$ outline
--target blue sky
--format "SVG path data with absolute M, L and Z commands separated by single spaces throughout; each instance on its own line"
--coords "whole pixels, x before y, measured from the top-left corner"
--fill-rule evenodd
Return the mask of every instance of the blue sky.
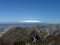
M 17 22 L 21 20 L 38 20 L 42 22 L 49 23 L 60 23 L 60 0 L 0 0 L 0 22 Z

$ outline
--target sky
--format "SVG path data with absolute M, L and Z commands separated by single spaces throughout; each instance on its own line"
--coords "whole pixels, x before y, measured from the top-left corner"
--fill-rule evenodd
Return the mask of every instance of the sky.
M 48 23 L 60 23 L 60 0 L 0 0 L 0 22 L 19 22 L 25 20 L 23 21 L 28 20 L 36 20 L 37 22 L 37 20 L 41 22 Z

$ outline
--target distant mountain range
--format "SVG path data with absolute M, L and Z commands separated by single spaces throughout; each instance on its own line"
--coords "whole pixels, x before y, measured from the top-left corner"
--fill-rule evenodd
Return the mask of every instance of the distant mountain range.
M 5 27 L 14 26 L 34 26 L 41 25 L 39 26 L 43 25 L 47 25 L 47 23 L 27 23 L 15 22 L 6 22 L 8 23 L 4 22 L 6 23 L 0 23 L 0 28 L 4 27 L 5 29 Z

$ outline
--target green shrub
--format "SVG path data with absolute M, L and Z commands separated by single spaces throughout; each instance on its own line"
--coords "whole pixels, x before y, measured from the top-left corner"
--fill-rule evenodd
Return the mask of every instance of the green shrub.
M 14 45 L 25 45 L 25 42 L 23 41 L 18 41 L 14 42 Z

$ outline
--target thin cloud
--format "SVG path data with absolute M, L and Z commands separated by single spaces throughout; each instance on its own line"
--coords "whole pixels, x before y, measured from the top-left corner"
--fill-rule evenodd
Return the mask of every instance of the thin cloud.
M 42 21 L 34 20 L 25 20 L 21 21 L 18 22 L 28 22 L 37 23 Z

